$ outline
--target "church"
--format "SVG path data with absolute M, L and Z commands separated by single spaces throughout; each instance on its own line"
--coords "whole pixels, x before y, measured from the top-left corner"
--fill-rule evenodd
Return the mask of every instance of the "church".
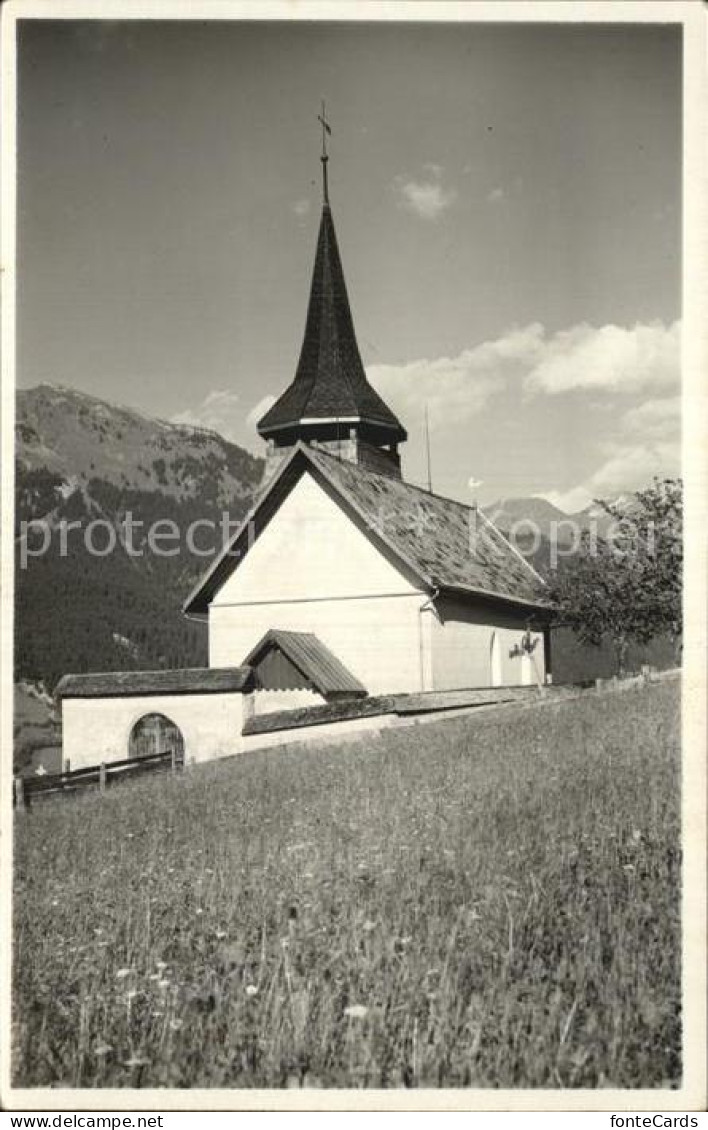
M 479 509 L 405 482 L 400 452 L 408 437 L 404 425 L 368 382 L 358 347 L 329 200 L 326 145 L 322 144 L 323 202 L 302 347 L 293 381 L 260 420 L 257 429 L 266 446 L 265 476 L 244 522 L 185 602 L 184 614 L 207 622 L 209 641 L 209 668 L 63 676 L 56 690 L 62 706 L 64 759 L 73 768 L 160 751 L 168 742 L 190 761 L 201 761 L 313 735 L 347 734 L 390 719 L 393 703 L 425 702 L 420 696 L 469 691 L 471 703 L 486 688 L 541 686 L 550 681 L 550 609 L 542 578 Z

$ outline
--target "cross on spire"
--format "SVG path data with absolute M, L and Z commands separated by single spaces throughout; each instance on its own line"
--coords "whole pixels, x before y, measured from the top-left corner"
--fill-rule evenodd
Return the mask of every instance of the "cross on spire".
M 325 204 L 329 205 L 328 192 L 327 164 L 328 160 L 327 145 L 327 134 L 331 135 L 331 128 L 326 118 L 325 102 L 322 99 L 321 108 L 321 114 L 318 115 L 318 120 L 321 124 L 322 128 L 322 152 L 321 157 L 323 173 L 323 199 Z

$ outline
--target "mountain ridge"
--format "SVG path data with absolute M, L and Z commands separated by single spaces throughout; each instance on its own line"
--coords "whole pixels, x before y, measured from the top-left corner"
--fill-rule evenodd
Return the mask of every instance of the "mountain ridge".
M 24 471 L 47 470 L 64 477 L 86 481 L 97 477 L 124 489 L 158 489 L 177 498 L 197 498 L 205 494 L 219 504 L 251 495 L 262 476 L 265 461 L 225 439 L 216 431 L 187 424 L 175 423 L 63 386 L 46 383 L 17 392 L 16 427 L 16 461 Z

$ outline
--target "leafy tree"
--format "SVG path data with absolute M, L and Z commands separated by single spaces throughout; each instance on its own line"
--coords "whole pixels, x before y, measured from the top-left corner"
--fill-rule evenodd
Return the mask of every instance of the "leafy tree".
M 555 574 L 551 583 L 552 597 L 557 607 L 559 621 L 571 627 L 583 643 L 598 645 L 608 635 L 613 643 L 618 674 L 624 674 L 628 646 L 631 641 L 645 643 L 662 634 L 668 634 L 673 641 L 677 660 L 680 654 L 683 544 L 682 531 L 682 485 L 680 480 L 655 478 L 652 486 L 634 493 L 630 504 L 621 506 L 597 500 L 614 521 L 603 539 L 589 530 L 583 534 L 577 554 L 568 568 Z

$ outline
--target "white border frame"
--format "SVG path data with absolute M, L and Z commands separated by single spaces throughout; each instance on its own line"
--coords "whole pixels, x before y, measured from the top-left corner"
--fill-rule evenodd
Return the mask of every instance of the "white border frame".
M 13 599 L 13 539 L 16 244 L 16 23 L 19 19 L 290 20 L 380 21 L 614 24 L 670 23 L 683 25 L 684 160 L 683 171 L 683 462 L 686 534 L 684 675 L 682 704 L 684 765 L 683 788 L 684 854 L 683 921 L 683 1086 L 677 1090 L 474 1090 L 365 1091 L 129 1090 L 14 1089 L 10 1083 L 11 851 L 4 850 L 0 867 L 0 1009 L 0 1095 L 4 1109 L 57 1111 L 154 1110 L 293 1110 L 640 1111 L 702 1111 L 706 1104 L 706 649 L 708 645 L 706 529 L 708 525 L 708 381 L 705 375 L 708 241 L 706 237 L 706 15 L 701 1 L 607 0 L 596 2 L 500 0 L 458 2 L 413 0 L 305 0 L 296 4 L 282 0 L 8 0 L 2 14 L 1 104 L 2 108 L 2 381 L 0 451 L 2 458 L 1 596 L 0 617 L 0 741 L 4 759 L 0 783 L 0 818 L 6 845 L 12 828 Z

